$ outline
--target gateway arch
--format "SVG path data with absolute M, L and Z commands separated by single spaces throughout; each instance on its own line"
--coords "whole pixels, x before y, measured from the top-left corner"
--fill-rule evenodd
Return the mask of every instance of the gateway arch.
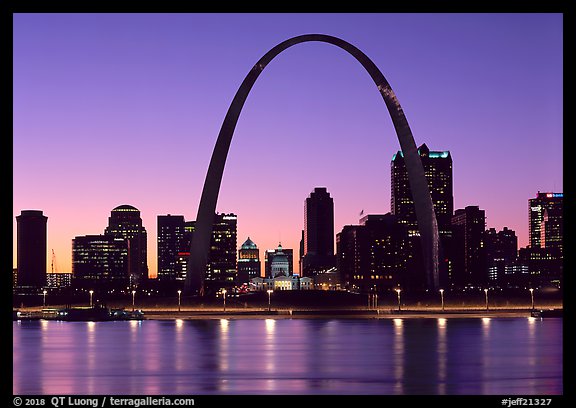
M 255 82 L 268 63 L 284 50 L 298 44 L 308 42 L 323 42 L 337 46 L 352 55 L 366 70 L 376 85 L 387 107 L 395 129 L 405 161 L 416 213 L 417 222 L 421 238 L 428 287 L 436 290 L 439 286 L 439 243 L 437 222 L 430 193 L 421 160 L 411 131 L 401 106 L 389 84 L 377 66 L 360 49 L 337 37 L 321 34 L 307 34 L 291 38 L 277 45 L 267 52 L 253 67 L 240 86 L 227 112 L 217 139 L 207 173 L 198 210 L 195 229 L 191 242 L 189 265 L 184 288 L 184 292 L 189 295 L 198 294 L 203 295 L 205 274 L 217 201 L 226 159 L 239 116 L 249 93 Z

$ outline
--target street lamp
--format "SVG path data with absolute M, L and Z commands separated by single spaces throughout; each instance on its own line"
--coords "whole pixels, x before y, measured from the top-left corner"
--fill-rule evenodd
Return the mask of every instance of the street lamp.
M 268 309 L 269 313 L 271 310 L 271 295 L 273 292 L 273 290 L 269 289 L 267 290 L 268 296 L 268 307 L 269 305 Z
M 93 305 L 93 295 L 94 291 L 92 290 L 89 291 L 90 297 L 90 307 L 94 306 Z
M 529 289 L 531 296 L 531 307 L 533 311 L 534 309 L 534 289 L 532 288 Z
M 43 307 L 47 306 L 46 305 L 46 298 L 47 290 L 43 290 Z
M 398 302 L 398 310 L 400 313 L 401 309 L 401 296 L 400 298 L 401 289 L 398 288 L 394 290 L 397 292 Z
M 135 295 L 136 291 L 134 290 L 132 290 L 132 308 L 133 312 L 135 308 Z
M 489 310 L 488 301 L 488 289 L 484 289 L 485 295 L 486 310 Z
M 225 313 L 226 309 L 226 293 L 227 293 L 226 289 L 224 289 L 222 290 L 223 296 L 223 310 Z
M 444 305 L 444 299 L 443 292 L 444 294 L 444 289 L 440 289 L 441 299 L 442 311 L 444 311 L 445 310 Z
M 178 295 L 178 310 L 180 313 L 181 309 L 181 292 L 183 291 L 179 290 L 177 291 Z

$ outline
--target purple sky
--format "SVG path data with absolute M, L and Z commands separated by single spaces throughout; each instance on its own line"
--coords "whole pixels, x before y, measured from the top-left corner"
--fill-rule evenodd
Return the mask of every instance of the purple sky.
M 528 244 L 528 201 L 539 191 L 562 192 L 563 25 L 560 14 L 14 14 L 14 216 L 24 209 L 41 209 L 48 218 L 48 252 L 55 251 L 57 272 L 71 271 L 71 241 L 75 236 L 103 233 L 111 209 L 125 203 L 139 208 L 148 234 L 148 262 L 151 275 L 156 274 L 156 217 L 160 214 L 180 214 L 195 219 L 205 174 L 222 121 L 236 90 L 255 62 L 277 43 L 299 34 L 320 33 L 341 37 L 366 53 L 384 73 L 403 107 L 417 144 L 426 143 L 431 150 L 450 150 L 453 157 L 455 209 L 475 204 L 486 211 L 488 228 L 509 227 L 517 232 L 520 246 Z M 385 105 L 370 77 L 351 55 L 326 43 L 305 43 L 286 50 L 268 65 L 251 91 L 240 118 L 228 157 L 217 210 L 238 213 L 238 246 L 249 236 L 262 250 L 275 247 L 280 242 L 297 253 L 303 221 L 304 200 L 316 186 L 326 186 L 335 201 L 335 230 L 358 222 L 359 213 L 384 213 L 390 211 L 390 162 L 399 145 Z M 16 222 L 14 217 L 14 267 L 16 263 Z

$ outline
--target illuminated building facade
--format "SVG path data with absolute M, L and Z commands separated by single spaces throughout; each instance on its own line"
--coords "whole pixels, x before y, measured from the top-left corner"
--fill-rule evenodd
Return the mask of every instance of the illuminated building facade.
M 404 288 L 408 285 L 406 272 L 407 252 L 407 237 L 406 226 L 397 217 L 389 213 L 384 215 L 367 215 L 360 220 L 360 225 L 346 225 L 336 237 L 338 268 L 342 285 L 350 290 L 365 292 L 389 290 L 399 286 Z
M 538 192 L 536 198 L 529 199 L 529 246 L 533 248 L 548 247 L 562 247 L 563 224 L 562 220 L 563 206 L 563 193 L 546 193 Z
M 47 286 L 51 288 L 66 288 L 71 286 L 72 278 L 72 273 L 60 272 L 52 272 L 54 273 L 49 272 L 47 275 Z
M 128 241 L 123 238 L 115 237 L 108 235 L 87 235 L 75 237 L 72 242 L 72 266 L 73 286 L 84 288 L 107 287 L 120 288 L 125 289 L 130 283 Z
M 236 282 L 237 276 L 237 264 L 236 260 L 237 242 L 237 217 L 234 213 L 226 214 L 225 213 L 219 214 L 215 214 L 210 251 L 205 278 L 206 290 L 216 290 L 220 288 L 233 286 Z
M 128 249 L 128 266 L 130 273 L 130 285 L 135 286 L 148 279 L 147 252 L 147 233 L 142 224 L 142 220 L 138 209 L 129 205 L 122 205 L 113 209 L 109 218 L 108 226 L 105 230 L 104 234 L 115 238 L 122 238 L 127 241 Z
M 546 286 L 561 287 L 563 279 L 563 193 L 538 192 L 536 198 L 529 199 L 529 247 L 521 249 L 521 258 L 524 264 L 528 265 L 531 283 L 540 286 Z
M 182 215 L 169 215 L 158 215 L 157 218 L 157 277 L 159 281 L 172 281 L 176 280 L 178 275 L 176 266 L 178 254 L 189 250 L 185 245 L 185 221 Z
M 504 285 L 507 267 L 510 272 L 510 268 L 516 261 L 518 253 L 518 242 L 517 237 L 514 231 L 504 227 L 502 230 L 497 232 L 495 228 L 491 228 L 485 231 L 484 243 L 485 247 L 488 278 L 491 285 Z
M 259 277 L 261 273 L 260 271 L 261 265 L 259 257 L 259 250 L 256 244 L 248 237 L 246 241 L 243 243 L 238 252 L 238 261 L 237 265 L 238 271 L 238 283 L 241 284 L 248 283 L 252 278 Z
M 453 168 L 452 157 L 449 151 L 432 151 L 423 143 L 418 149 L 428 185 L 438 225 L 441 253 L 440 266 L 440 278 L 441 286 L 446 287 L 452 267 L 451 256 L 452 228 L 451 220 L 453 213 Z M 407 272 L 410 277 L 411 285 L 415 288 L 424 288 L 426 285 L 420 235 L 416 217 L 414 202 L 410 187 L 406 165 L 402 151 L 398 151 L 392 158 L 391 165 L 391 213 L 397 216 L 399 221 L 407 226 L 408 242 L 408 255 Z
M 287 276 L 291 276 L 294 274 L 293 265 L 293 249 L 287 248 L 283 248 L 280 243 L 276 249 L 269 249 L 265 251 L 265 276 L 274 278 L 273 273 L 278 273 L 281 271 L 278 268 L 281 262 L 283 264 L 287 262 Z M 277 255 L 281 257 L 276 260 L 276 269 L 273 271 L 273 265 Z M 283 266 L 282 269 L 283 272 Z

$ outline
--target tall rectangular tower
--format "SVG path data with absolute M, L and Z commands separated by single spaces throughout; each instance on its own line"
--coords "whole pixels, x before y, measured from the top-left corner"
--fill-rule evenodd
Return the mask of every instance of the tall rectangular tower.
M 440 241 L 440 285 L 445 286 L 452 268 L 452 237 L 451 220 L 453 212 L 453 177 L 452 158 L 449 151 L 430 151 L 426 144 L 422 144 L 418 150 L 424 170 L 436 216 Z M 408 255 L 407 273 L 410 277 L 409 281 L 412 287 L 422 289 L 426 287 L 426 278 L 420 237 L 412 194 L 410 187 L 406 166 L 402 151 L 398 151 L 393 157 L 391 163 L 391 211 L 407 228 L 408 239 L 407 257 Z
M 234 213 L 227 214 L 224 213 L 215 215 L 212 234 L 211 245 L 205 279 L 206 279 L 207 288 L 214 289 L 220 287 L 233 286 L 237 278 L 237 264 L 236 260 L 237 242 L 237 217 Z
M 538 192 L 536 198 L 529 199 L 529 245 L 532 249 L 547 246 L 561 245 L 562 225 L 563 197 L 563 193 L 544 193 Z M 546 230 L 542 231 L 543 223 Z M 545 213 L 547 213 L 547 218 L 545 221 Z
M 334 205 L 333 200 L 325 187 L 316 187 L 309 197 L 305 199 L 304 214 L 304 253 L 302 259 L 302 275 L 306 277 L 312 277 L 329 269 L 335 267 L 336 261 L 334 254 Z
M 452 220 L 454 239 L 454 272 L 452 276 L 452 282 L 456 287 L 473 286 L 481 286 L 486 285 L 488 278 L 486 263 L 485 245 L 484 241 L 485 237 L 485 211 L 476 206 L 468 206 L 463 209 L 456 210 Z
M 47 217 L 43 215 L 42 211 L 36 210 L 23 210 L 20 215 L 16 217 L 17 225 L 17 270 L 18 268 L 17 280 L 18 286 L 25 287 L 33 287 L 38 288 L 46 286 L 47 240 Z
M 189 251 L 190 247 L 186 248 L 185 231 L 185 223 L 184 216 L 180 215 L 157 215 L 157 238 L 158 280 L 163 281 L 172 281 L 177 279 L 177 269 L 176 262 L 179 253 Z
M 147 250 L 147 232 L 143 225 L 139 210 L 131 205 L 122 205 L 113 209 L 109 218 L 109 223 L 105 230 L 104 235 L 126 239 L 128 246 L 128 266 L 130 273 L 130 284 L 134 286 L 148 279 Z
M 436 215 L 440 237 L 449 235 L 451 228 L 451 219 L 453 212 L 453 192 L 452 159 L 450 151 L 430 151 L 426 144 L 422 144 L 418 150 L 424 169 Z M 411 235 L 418 234 L 418 228 L 413 199 L 408 178 L 405 162 L 402 152 L 398 151 L 392 158 L 391 167 L 391 212 L 399 218 L 400 222 L 406 224 Z

